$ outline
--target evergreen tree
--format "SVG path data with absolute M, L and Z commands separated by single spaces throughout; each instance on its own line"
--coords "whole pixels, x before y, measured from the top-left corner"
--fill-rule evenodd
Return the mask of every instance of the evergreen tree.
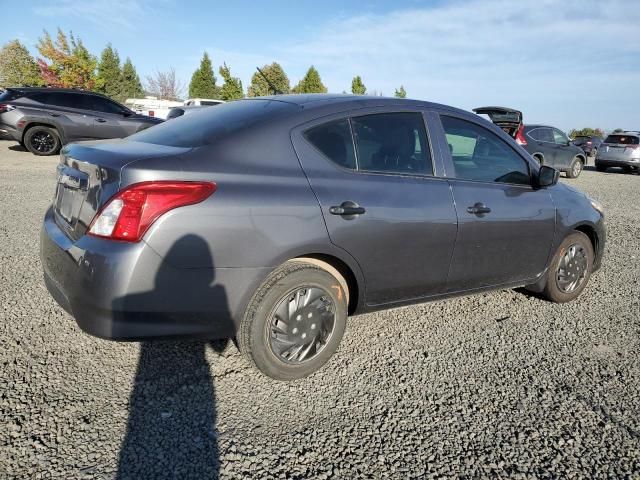
M 189 85 L 189 98 L 210 98 L 214 99 L 219 97 L 219 90 L 216 84 L 216 78 L 214 74 L 211 61 L 207 53 L 205 52 L 201 61 L 200 67 L 193 73 L 191 81 Z
M 229 67 L 224 63 L 219 69 L 219 75 L 223 78 L 224 82 L 220 90 L 220 99 L 227 101 L 243 98 L 244 94 L 241 80 L 237 77 L 232 77 Z
M 406 91 L 402 85 L 401 84 L 400 88 L 395 90 L 395 92 L 394 96 L 400 98 L 406 98 Z
M 111 43 L 102 51 L 100 62 L 98 63 L 95 89 L 100 92 L 112 98 L 120 100 L 122 96 L 122 73 L 120 65 L 120 59 L 117 51 L 112 48 Z
M 23 86 L 39 86 L 43 84 L 38 65 L 25 46 L 20 41 L 16 39 L 5 44 L 0 51 L 0 87 Z
M 126 58 L 122 68 L 122 74 L 120 83 L 121 87 L 119 100 L 123 101 L 127 98 L 143 98 L 145 93 L 138 75 L 134 66 L 129 58 Z
M 44 36 L 39 39 L 37 47 L 43 58 L 38 58 L 38 64 L 45 84 L 62 87 L 92 89 L 95 83 L 96 58 L 90 54 L 80 39 L 76 39 L 71 32 L 68 37 L 59 28 L 55 42 L 45 29 Z
M 293 89 L 293 93 L 326 93 L 327 89 L 322 82 L 319 74 L 315 67 L 311 66 L 303 78 Z
M 251 80 L 251 83 L 248 89 L 248 96 L 253 97 L 257 96 L 272 95 L 279 93 L 290 93 L 290 85 L 289 80 L 283 69 L 277 62 L 274 62 L 270 65 L 266 65 L 261 68 L 264 76 L 258 72 L 254 73 Z M 264 77 L 266 77 L 270 81 L 268 82 Z M 275 87 L 277 91 L 273 91 Z
M 353 94 L 362 95 L 366 94 L 366 87 L 362 81 L 361 76 L 357 76 L 353 78 L 351 90 Z

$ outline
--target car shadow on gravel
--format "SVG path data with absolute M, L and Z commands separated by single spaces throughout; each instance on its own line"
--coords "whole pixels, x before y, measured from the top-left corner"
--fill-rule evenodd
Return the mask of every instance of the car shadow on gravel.
M 219 353 L 225 350 L 228 341 L 142 341 L 136 374 L 129 402 L 127 429 L 118 460 L 117 479 L 197 478 L 218 479 L 220 468 L 218 442 L 216 428 L 216 401 L 214 383 L 205 349 L 210 348 Z M 162 305 L 163 300 L 168 297 L 175 298 L 176 292 L 188 300 L 189 304 L 201 306 L 202 298 L 208 299 L 228 313 L 227 298 L 224 288 L 214 284 L 213 259 L 206 243 L 200 237 L 189 235 L 177 241 L 167 255 L 155 278 L 155 288 L 149 292 L 129 295 L 115 301 L 140 305 L 140 301 Z M 172 258 L 185 254 L 185 247 L 203 259 L 201 271 L 209 271 L 203 276 L 195 276 L 201 283 L 176 281 Z

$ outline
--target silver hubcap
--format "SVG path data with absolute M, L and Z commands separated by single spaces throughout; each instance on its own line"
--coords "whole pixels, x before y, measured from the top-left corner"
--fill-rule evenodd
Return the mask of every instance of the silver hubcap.
M 588 260 L 586 251 L 580 244 L 573 244 L 567 248 L 560 260 L 556 276 L 558 288 L 565 293 L 570 293 L 576 290 L 583 282 L 586 276 L 588 265 Z
M 580 173 L 582 166 L 582 165 L 581 161 L 577 160 L 576 160 L 573 167 L 573 175 L 576 176 Z
M 335 307 L 332 299 L 326 291 L 318 287 L 301 287 L 285 295 L 278 303 L 271 315 L 268 327 L 269 344 L 272 351 L 280 360 L 292 364 L 299 364 L 311 360 L 323 350 L 333 332 L 335 323 Z

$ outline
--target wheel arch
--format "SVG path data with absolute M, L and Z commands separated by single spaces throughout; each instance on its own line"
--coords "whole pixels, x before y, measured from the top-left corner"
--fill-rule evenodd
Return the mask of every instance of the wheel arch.
M 531 156 L 535 160 L 537 160 L 540 165 L 544 165 L 544 154 L 540 152 L 534 152 L 536 153 L 532 153 Z
M 348 314 L 351 315 L 357 311 L 363 296 L 363 290 L 360 286 L 358 278 L 353 270 L 346 262 L 334 255 L 323 253 L 310 253 L 297 256 L 290 260 L 308 261 L 321 267 L 328 266 L 327 270 L 333 274 L 330 269 L 335 269 L 344 280 L 348 291 Z
M 66 144 L 65 143 L 65 139 L 61 128 L 59 128 L 56 124 L 39 121 L 28 122 L 24 127 L 21 139 L 24 144 L 26 134 L 29 129 L 39 126 L 55 129 L 60 139 L 62 145 Z
M 597 232 L 595 228 L 588 224 L 581 224 L 574 227 L 573 230 L 580 232 L 584 234 L 588 237 L 591 242 L 594 251 L 594 255 L 598 255 L 598 249 L 600 240 Z

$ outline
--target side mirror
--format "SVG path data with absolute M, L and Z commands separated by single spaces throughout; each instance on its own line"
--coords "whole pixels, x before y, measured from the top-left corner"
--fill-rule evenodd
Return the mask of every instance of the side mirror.
M 548 166 L 542 165 L 539 170 L 537 179 L 537 183 L 539 187 L 548 187 L 557 184 L 559 178 L 560 172 L 554 168 Z

